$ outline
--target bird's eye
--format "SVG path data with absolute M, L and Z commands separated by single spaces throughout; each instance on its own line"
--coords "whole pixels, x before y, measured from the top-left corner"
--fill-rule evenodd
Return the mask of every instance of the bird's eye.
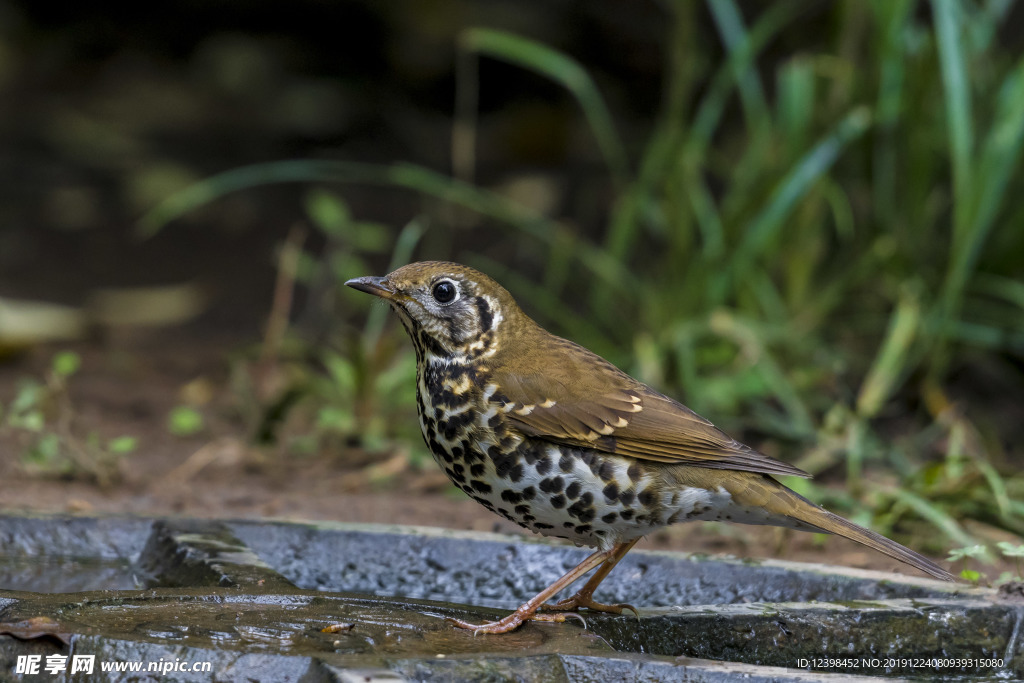
M 432 289 L 432 296 L 439 304 L 449 304 L 456 300 L 458 292 L 454 283 L 449 280 L 442 280 L 434 285 Z

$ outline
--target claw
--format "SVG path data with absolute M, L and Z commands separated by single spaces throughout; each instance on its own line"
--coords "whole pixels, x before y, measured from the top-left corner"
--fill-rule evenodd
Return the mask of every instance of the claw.
M 631 611 L 639 618 L 639 612 L 634 606 L 627 604 L 613 604 L 611 605 L 595 602 L 591 596 L 585 595 L 577 594 L 571 597 L 553 604 L 544 604 L 539 609 L 543 611 L 573 612 L 580 609 L 585 609 L 595 612 L 601 612 L 613 614 L 620 614 L 627 609 Z
M 516 629 L 525 621 L 539 621 L 557 623 L 564 623 L 567 618 L 571 617 L 579 620 L 585 630 L 588 626 L 586 620 L 579 614 L 572 612 L 551 614 L 539 614 L 521 615 L 515 612 L 498 621 L 481 624 L 474 624 L 447 616 L 445 620 L 459 628 L 473 631 L 474 637 L 480 633 L 491 634 L 500 634 Z

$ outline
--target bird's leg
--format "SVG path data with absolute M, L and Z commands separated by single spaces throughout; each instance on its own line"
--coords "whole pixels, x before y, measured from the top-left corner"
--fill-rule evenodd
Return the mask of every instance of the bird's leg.
M 637 542 L 639 538 L 634 540 L 617 544 L 611 550 L 611 554 L 582 588 L 572 596 L 553 604 L 543 604 L 540 609 L 544 611 L 555 611 L 559 612 L 574 611 L 583 608 L 594 611 L 620 614 L 627 608 L 639 617 L 637 609 L 631 605 L 625 604 L 608 605 L 593 601 L 593 594 L 598 586 L 614 568 L 617 564 Z
M 564 622 L 569 616 L 579 618 L 578 614 L 537 614 L 537 610 L 549 599 L 591 570 L 610 559 L 620 546 L 616 546 L 608 550 L 595 552 L 537 595 L 522 605 L 514 612 L 499 621 L 482 624 L 473 624 L 452 618 L 446 619 L 458 627 L 473 630 L 474 634 L 481 633 L 495 634 L 508 632 L 518 627 L 526 620 Z

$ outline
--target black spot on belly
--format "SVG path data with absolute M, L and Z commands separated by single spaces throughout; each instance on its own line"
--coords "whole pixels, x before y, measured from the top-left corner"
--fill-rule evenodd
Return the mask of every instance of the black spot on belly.
M 570 500 L 574 500 L 578 498 L 580 494 L 582 488 L 580 482 L 572 482 L 565 491 L 566 495 Z
M 580 525 L 575 527 L 574 531 L 578 534 L 586 534 L 590 532 L 592 528 L 589 524 Z
M 619 513 L 622 519 L 627 521 L 631 520 L 634 516 L 634 511 L 629 509 L 625 509 Z
M 485 482 L 478 480 L 473 480 L 469 483 L 473 489 L 481 493 L 489 493 L 493 490 L 491 486 Z
M 601 480 L 606 482 L 614 479 L 614 472 L 615 468 L 613 463 L 606 459 L 602 459 L 603 461 L 598 470 L 597 475 Z
M 494 464 L 496 475 L 500 478 L 507 478 L 517 461 L 515 455 L 504 452 L 495 446 L 492 446 L 488 449 L 487 454 Z
M 532 444 L 522 446 L 519 451 L 526 464 L 532 465 L 540 459 L 542 458 L 541 447 L 533 442 Z
M 558 493 L 562 491 L 564 487 L 564 481 L 562 477 L 558 476 L 553 478 L 545 478 L 539 483 L 539 487 L 542 492 L 549 493 Z
M 564 495 L 560 494 L 550 499 L 550 505 L 555 509 L 559 509 L 563 508 L 566 504 L 566 499 Z
M 626 506 L 631 505 L 635 497 L 635 492 L 631 489 L 627 489 L 629 490 L 624 491 L 619 494 L 619 500 L 621 504 Z
M 609 524 L 614 523 L 617 519 L 617 515 L 614 511 L 605 515 L 601 519 L 603 523 Z
M 533 486 L 529 486 L 522 490 L 521 494 L 523 499 L 527 501 L 532 500 L 536 494 L 536 490 Z
M 447 452 L 447 451 L 436 439 L 432 434 L 427 441 L 428 447 L 432 453 L 439 456 L 447 462 L 453 462 L 453 456 Z
M 642 474 L 642 467 L 638 461 L 634 461 L 627 470 L 627 475 L 630 480 L 634 482 L 638 481 Z
M 596 517 L 595 513 L 592 507 L 585 503 L 581 499 L 568 508 L 567 512 L 570 516 L 578 518 L 582 522 L 590 522 Z
M 608 503 L 612 503 L 616 501 L 619 495 L 618 485 L 614 482 L 610 482 L 603 490 L 603 494 Z
M 574 471 L 576 459 L 571 455 L 566 453 L 561 456 L 559 460 L 559 467 L 563 473 L 569 473 Z
M 473 464 L 470 468 L 470 472 L 471 476 L 476 477 L 482 477 L 486 469 L 482 463 Z
M 543 476 L 547 474 L 552 468 L 552 460 L 546 457 L 543 457 L 536 461 L 536 471 L 538 475 Z
M 488 419 L 487 426 L 492 429 L 496 429 L 502 422 L 504 416 L 499 412 L 494 415 Z
M 537 529 L 541 529 L 545 530 L 554 528 L 554 526 L 550 524 L 540 522 L 536 522 L 532 525 Z
M 474 414 L 472 410 L 468 410 L 452 415 L 448 418 L 444 429 L 444 433 L 447 440 L 451 441 L 455 439 L 457 435 L 462 433 L 474 420 Z
M 528 505 L 517 505 L 514 510 L 515 514 L 521 516 L 528 515 L 531 509 Z
M 510 481 L 514 483 L 518 483 L 522 479 L 523 475 L 523 469 L 522 465 L 517 463 L 512 467 L 508 473 L 508 477 Z
M 522 500 L 522 495 L 509 489 L 502 490 L 501 496 L 502 500 L 513 504 L 518 503 Z
M 593 475 L 597 477 L 603 458 L 593 451 L 585 450 L 580 453 L 580 458 L 588 467 Z
M 650 506 L 654 504 L 655 498 L 653 491 L 649 487 L 640 492 L 637 498 L 639 503 L 644 506 Z
M 575 524 L 572 522 L 565 522 L 564 524 L 563 522 L 563 527 L 569 529 L 574 528 Z

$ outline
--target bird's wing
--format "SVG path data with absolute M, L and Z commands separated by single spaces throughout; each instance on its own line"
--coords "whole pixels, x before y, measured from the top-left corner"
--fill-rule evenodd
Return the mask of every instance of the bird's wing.
M 505 373 L 493 378 L 500 391 L 491 398 L 523 434 L 577 447 L 584 447 L 650 461 L 685 464 L 714 469 L 730 469 L 780 475 L 810 476 L 800 469 L 762 454 L 731 438 L 708 421 L 678 402 L 633 379 L 596 355 L 576 346 L 573 354 L 559 359 L 567 362 L 551 364 L 548 372 L 516 374 Z

